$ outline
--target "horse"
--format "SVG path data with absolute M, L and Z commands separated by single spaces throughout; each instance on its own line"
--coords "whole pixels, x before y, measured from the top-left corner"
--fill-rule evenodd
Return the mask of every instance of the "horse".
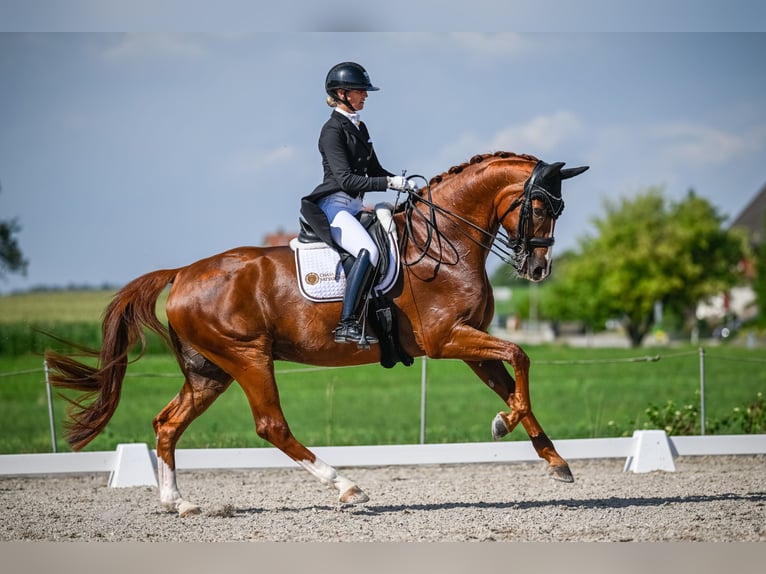
M 118 291 L 104 312 L 101 349 L 78 348 L 78 353 L 65 354 L 48 348 L 46 358 L 53 386 L 85 393 L 79 398 L 69 398 L 67 439 L 73 450 L 80 450 L 105 428 L 118 405 L 130 350 L 145 346 L 144 326 L 159 334 L 173 351 L 185 380 L 179 392 L 154 419 L 160 505 L 182 516 L 201 512 L 199 506 L 181 496 L 176 481 L 175 447 L 185 429 L 236 381 L 246 394 L 258 434 L 322 482 L 337 489 L 339 505 L 362 504 L 370 499 L 360 487 L 313 453 L 293 435 L 282 411 L 274 370 L 276 360 L 323 366 L 372 364 L 380 359 L 378 345 L 337 344 L 331 335 L 340 313 L 340 303 L 309 302 L 298 290 L 294 255 L 288 246 L 264 247 L 246 246 L 232 249 L 178 268 L 152 271 L 133 280 Z M 478 155 L 436 176 L 395 209 L 393 219 L 400 242 L 400 278 L 386 297 L 393 302 L 400 345 L 410 356 L 462 360 L 511 410 L 498 412 L 491 424 L 491 435 L 498 441 L 521 423 L 552 478 L 568 483 L 574 480 L 567 462 L 561 457 L 532 412 L 529 385 L 530 358 L 518 344 L 488 334 L 495 304 L 485 265 L 492 251 L 512 265 L 519 276 L 537 283 L 550 275 L 555 222 L 562 210 L 561 182 L 585 171 L 589 167 L 563 168 L 564 162 L 549 164 L 525 153 L 497 152 Z M 159 294 L 170 284 L 166 305 L 167 327 L 157 319 L 155 307 Z M 97 361 L 75 360 L 84 354 Z M 513 377 L 504 365 L 512 366 Z

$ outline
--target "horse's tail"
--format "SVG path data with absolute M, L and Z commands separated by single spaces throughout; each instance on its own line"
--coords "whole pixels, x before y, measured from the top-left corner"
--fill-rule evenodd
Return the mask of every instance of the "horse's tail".
M 78 399 L 67 399 L 70 403 L 69 412 L 70 420 L 67 424 L 67 440 L 74 450 L 81 450 L 104 429 L 117 408 L 128 363 L 128 353 L 135 344 L 140 342 L 141 350 L 136 360 L 141 357 L 147 345 L 142 326 L 146 326 L 160 335 L 166 342 L 170 342 L 168 330 L 157 318 L 155 308 L 160 293 L 171 281 L 179 270 L 160 270 L 142 276 L 132 281 L 117 293 L 105 311 L 102 327 L 102 345 L 100 350 L 73 345 L 79 351 L 75 356 L 97 358 L 97 366 L 92 366 L 66 355 L 48 349 L 45 354 L 49 380 L 55 387 L 80 391 L 86 394 Z

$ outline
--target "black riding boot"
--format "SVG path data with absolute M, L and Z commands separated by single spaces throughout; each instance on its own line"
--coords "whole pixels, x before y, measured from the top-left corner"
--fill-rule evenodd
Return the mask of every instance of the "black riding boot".
M 364 301 L 369 291 L 370 283 L 374 276 L 375 269 L 370 262 L 370 253 L 362 248 L 346 278 L 346 287 L 343 302 L 341 320 L 335 331 L 335 342 L 339 343 L 348 342 L 360 343 L 365 333 L 359 323 L 359 317 L 362 310 Z M 368 343 L 378 343 L 377 339 L 369 335 L 365 338 Z

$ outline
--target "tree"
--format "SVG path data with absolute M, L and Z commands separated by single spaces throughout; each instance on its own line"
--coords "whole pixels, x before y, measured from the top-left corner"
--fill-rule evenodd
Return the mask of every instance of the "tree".
M 28 261 L 24 257 L 13 234 L 20 232 L 21 228 L 16 218 L 7 221 L 0 221 L 0 279 L 2 279 L 9 273 L 18 273 L 25 274 L 28 265 Z
M 655 304 L 660 301 L 665 309 L 678 313 L 691 321 L 698 301 L 729 289 L 739 280 L 738 266 L 747 250 L 745 237 L 737 231 L 723 229 L 724 219 L 708 201 L 695 195 L 691 190 L 681 202 L 668 203 L 659 188 L 653 188 L 631 200 L 605 201 L 606 216 L 594 220 L 597 235 L 579 240 L 579 250 L 560 262 L 552 289 L 555 294 L 548 310 L 561 318 L 583 320 L 595 328 L 610 319 L 620 319 L 633 347 L 639 346 L 654 324 Z

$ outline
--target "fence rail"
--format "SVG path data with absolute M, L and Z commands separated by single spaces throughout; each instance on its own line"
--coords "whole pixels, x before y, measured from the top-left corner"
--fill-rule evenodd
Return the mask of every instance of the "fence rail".
M 639 473 L 655 471 L 675 471 L 674 457 L 702 455 L 766 455 L 766 435 L 739 435 L 683 437 L 668 437 L 663 430 L 636 431 L 632 438 L 573 439 L 556 441 L 557 450 L 567 459 L 625 458 L 624 470 Z M 531 443 L 524 442 L 467 443 L 458 444 L 319 447 L 313 449 L 317 456 L 338 467 L 515 462 L 540 460 Z M 156 451 L 149 450 L 145 443 L 119 445 L 115 452 L 106 452 L 0 455 L 0 475 L 32 475 L 68 473 L 91 473 L 110 472 L 109 487 L 156 486 Z M 178 470 L 290 468 L 298 465 L 276 448 L 248 448 L 244 449 L 180 449 L 176 451 L 176 466 Z

